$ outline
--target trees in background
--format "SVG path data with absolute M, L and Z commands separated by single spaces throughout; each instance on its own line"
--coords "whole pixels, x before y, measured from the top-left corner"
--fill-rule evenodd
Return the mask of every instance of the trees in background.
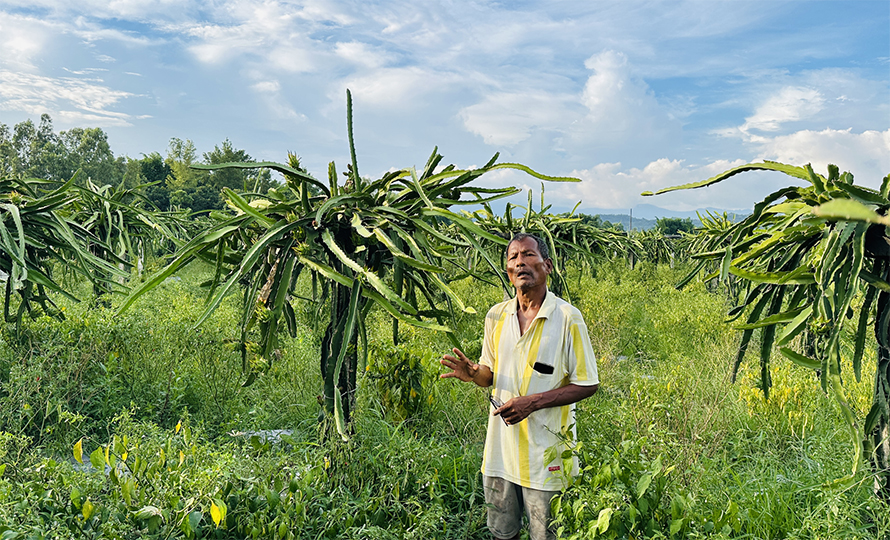
M 678 235 L 680 232 L 693 233 L 695 228 L 694 224 L 690 218 L 657 218 L 656 228 L 664 235 Z
M 267 170 L 223 170 L 210 172 L 192 169 L 192 165 L 234 162 L 256 162 L 245 150 L 235 148 L 232 142 L 227 139 L 200 157 L 192 140 L 170 139 L 166 157 L 157 152 L 143 154 L 142 158 L 115 157 L 108 142 L 107 134 L 100 128 L 74 128 L 56 133 L 49 115 L 43 114 L 36 125 L 29 119 L 11 127 L 0 123 L 0 176 L 42 179 L 58 185 L 64 184 L 80 169 L 79 182 L 85 186 L 88 180 L 97 185 L 121 185 L 125 189 L 136 189 L 160 210 L 176 208 L 200 212 L 223 208 L 225 203 L 221 193 L 223 188 L 263 194 L 278 184 Z
M 0 174 L 47 180 L 61 185 L 71 178 L 77 170 L 82 170 L 82 180 L 91 179 L 96 182 L 107 183 L 118 183 L 126 171 L 126 158 L 114 158 L 105 133 L 101 128 L 75 128 L 57 133 L 53 129 L 52 121 L 49 115 L 43 113 L 37 126 L 30 119 L 19 123 L 11 129 L 0 123 Z

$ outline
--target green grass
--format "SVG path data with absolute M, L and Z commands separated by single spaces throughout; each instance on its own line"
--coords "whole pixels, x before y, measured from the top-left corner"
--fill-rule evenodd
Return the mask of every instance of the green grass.
M 318 421 L 320 323 L 317 304 L 297 303 L 298 336 L 284 339 L 282 359 L 250 387 L 242 388 L 241 358 L 230 343 L 238 336 L 238 297 L 230 297 L 205 324 L 194 330 L 205 296 L 198 287 L 208 270 L 197 265 L 150 293 L 121 316 L 106 308 L 64 302 L 66 321 L 36 318 L 17 336 L 6 326 L 0 348 L 0 523 L 1 538 L 135 538 L 488 538 L 479 471 L 488 405 L 483 390 L 439 378 L 438 358 L 452 347 L 444 336 L 400 325 L 400 349 L 391 347 L 392 325 L 385 314 L 372 311 L 368 323 L 372 357 L 360 385 L 350 441 L 322 435 L 331 429 Z M 846 487 L 830 487 L 831 481 L 850 473 L 850 441 L 836 404 L 822 393 L 810 372 L 775 357 L 771 400 L 766 403 L 756 385 L 759 373 L 756 359 L 748 358 L 734 386 L 729 377 L 739 335 L 724 322 L 725 299 L 696 283 L 679 292 L 673 286 L 684 271 L 643 264 L 631 271 L 619 263 L 598 267 L 596 277 L 571 275 L 572 300 L 585 316 L 600 368 L 601 391 L 579 405 L 578 432 L 584 473 L 562 496 L 558 509 L 564 537 L 589 538 L 591 525 L 603 536 L 718 538 L 887 538 L 890 532 L 890 507 L 871 496 L 867 469 Z M 484 313 L 504 296 L 496 289 L 464 280 L 453 287 L 478 313 L 460 315 L 453 326 L 466 353 L 479 357 Z M 81 440 L 85 462 L 94 450 L 110 444 L 122 474 L 118 478 L 75 466 L 71 449 Z M 848 379 L 845 392 L 861 420 L 870 402 L 871 382 Z M 264 429 L 294 429 L 286 444 L 269 444 L 229 434 Z M 212 507 L 228 510 L 219 528 L 214 524 Z M 613 517 L 607 528 L 597 522 L 607 508 Z M 874 357 L 867 358 L 863 373 L 873 370 Z

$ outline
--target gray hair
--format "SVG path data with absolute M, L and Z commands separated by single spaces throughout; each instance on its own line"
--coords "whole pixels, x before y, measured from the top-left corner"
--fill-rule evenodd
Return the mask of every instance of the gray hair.
M 533 239 L 536 242 L 538 251 L 541 256 L 544 260 L 550 259 L 549 248 L 548 244 L 541 238 L 535 235 L 526 233 L 516 233 L 508 243 L 506 250 L 509 250 L 510 245 L 514 242 L 523 240 L 529 238 Z

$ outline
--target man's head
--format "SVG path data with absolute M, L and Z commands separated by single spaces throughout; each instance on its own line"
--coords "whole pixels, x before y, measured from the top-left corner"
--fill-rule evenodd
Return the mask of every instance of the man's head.
M 506 253 L 507 265 L 506 270 L 511 283 L 518 291 L 526 292 L 539 287 L 546 287 L 547 276 L 552 272 L 553 268 L 552 260 L 550 259 L 548 246 L 542 239 L 534 235 L 521 233 L 514 236 L 508 244 Z

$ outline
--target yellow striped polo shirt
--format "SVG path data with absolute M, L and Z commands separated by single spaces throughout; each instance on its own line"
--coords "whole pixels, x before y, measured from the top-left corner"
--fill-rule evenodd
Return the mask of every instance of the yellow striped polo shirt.
M 504 403 L 515 396 L 536 394 L 571 384 L 584 385 L 598 384 L 597 365 L 583 318 L 578 310 L 548 290 L 542 306 L 524 334 L 520 336 L 516 298 L 506 301 L 491 308 L 486 316 L 483 349 L 480 364 L 489 367 L 494 375 L 492 393 Z M 482 473 L 487 476 L 503 478 L 521 486 L 556 492 L 566 486 L 559 458 L 550 463 L 544 463 L 545 451 L 560 441 L 555 434 L 574 426 L 575 404 L 538 410 L 518 424 L 506 426 L 499 416 L 490 415 L 482 463 Z M 578 475 L 578 464 L 576 459 L 571 474 Z

